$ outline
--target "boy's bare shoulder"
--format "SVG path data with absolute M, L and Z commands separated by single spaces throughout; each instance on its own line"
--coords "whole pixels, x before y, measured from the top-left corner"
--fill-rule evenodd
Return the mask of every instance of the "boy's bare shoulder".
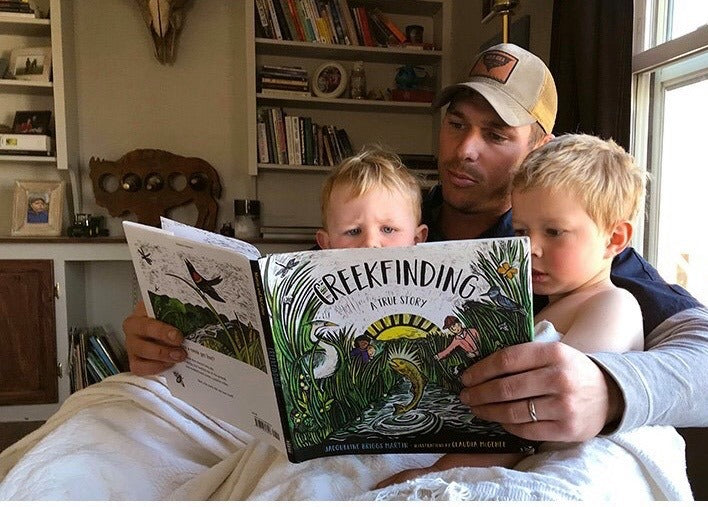
M 630 292 L 620 287 L 612 286 L 602 291 L 595 294 L 587 299 L 583 306 L 595 308 L 610 307 L 613 309 L 613 313 L 616 311 L 626 312 L 631 311 L 637 311 L 642 313 L 638 302 Z

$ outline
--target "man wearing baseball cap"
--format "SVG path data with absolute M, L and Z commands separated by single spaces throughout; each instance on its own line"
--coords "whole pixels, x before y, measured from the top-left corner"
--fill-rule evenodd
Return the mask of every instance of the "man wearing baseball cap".
M 593 437 L 603 430 L 607 432 L 623 431 L 649 424 L 680 426 L 708 426 L 708 374 L 697 374 L 708 362 L 708 311 L 684 289 L 670 285 L 632 248 L 628 248 L 613 261 L 612 278 L 614 284 L 630 291 L 640 303 L 644 317 L 646 351 L 625 354 L 605 353 L 586 355 L 562 343 L 528 343 L 506 348 L 480 361 L 463 373 L 461 398 L 480 418 L 501 422 L 511 433 L 533 440 L 560 441 L 582 441 Z M 477 55 L 466 81 L 445 87 L 434 101 L 434 107 L 447 106 L 439 134 L 439 184 L 431 190 L 423 204 L 423 220 L 429 227 L 428 241 L 512 236 L 510 191 L 512 175 L 529 152 L 551 139 L 557 110 L 557 95 L 554 81 L 546 65 L 536 56 L 514 44 L 499 44 Z M 536 312 L 547 303 L 539 298 L 533 302 Z M 528 400 L 534 400 L 534 414 L 530 413 Z

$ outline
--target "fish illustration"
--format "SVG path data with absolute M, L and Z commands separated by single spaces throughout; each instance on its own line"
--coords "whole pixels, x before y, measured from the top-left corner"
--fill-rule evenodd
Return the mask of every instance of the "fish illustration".
M 405 413 L 417 407 L 423 395 L 424 389 L 427 384 L 428 380 L 414 363 L 406 359 L 399 357 L 394 357 L 389 360 L 389 364 L 393 370 L 409 380 L 411 383 L 411 390 L 413 394 L 413 398 L 405 405 L 397 403 L 394 404 L 394 414 L 396 415 Z

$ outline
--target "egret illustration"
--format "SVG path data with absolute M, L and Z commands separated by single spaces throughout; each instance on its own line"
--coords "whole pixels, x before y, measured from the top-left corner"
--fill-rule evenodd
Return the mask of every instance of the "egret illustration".
M 315 379 L 321 379 L 326 378 L 332 375 L 336 372 L 339 360 L 337 349 L 332 345 L 322 341 L 323 334 L 328 330 L 338 326 L 337 324 L 329 321 L 316 319 L 309 322 L 311 325 L 311 329 L 309 337 L 310 341 L 315 345 L 314 350 L 309 359 L 312 376 Z
M 517 312 L 526 313 L 525 309 L 520 305 L 518 303 L 502 294 L 500 288 L 496 286 L 491 286 L 489 290 L 484 294 L 481 295 L 484 296 L 489 297 L 490 300 L 498 306 L 505 310 Z

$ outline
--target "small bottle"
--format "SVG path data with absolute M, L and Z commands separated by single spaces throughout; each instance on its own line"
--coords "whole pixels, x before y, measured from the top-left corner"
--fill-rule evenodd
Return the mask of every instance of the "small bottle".
M 133 173 L 128 173 L 122 177 L 121 182 L 121 188 L 126 191 L 131 192 L 136 192 L 141 189 L 142 183 L 141 178 L 137 174 Z
M 356 61 L 351 72 L 350 83 L 351 99 L 365 99 L 367 94 L 366 87 L 366 78 L 363 61 Z
M 188 180 L 188 184 L 193 190 L 198 191 L 204 190 L 207 186 L 208 178 L 204 173 L 200 172 L 195 172 L 190 175 Z
M 151 191 L 158 191 L 162 189 L 164 185 L 164 179 L 160 174 L 156 173 L 151 173 L 146 176 L 145 181 L 145 186 L 146 190 Z

